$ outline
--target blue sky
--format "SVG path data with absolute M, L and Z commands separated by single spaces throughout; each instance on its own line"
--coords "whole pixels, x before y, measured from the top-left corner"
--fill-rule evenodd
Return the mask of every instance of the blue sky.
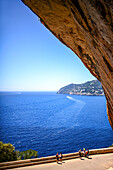
M 19 0 L 0 0 L 0 44 L 0 91 L 56 91 L 60 88 L 68 84 L 75 83 L 83 83 L 83 82 L 95 79 L 85 67 L 79 58 L 68 48 L 61 43 L 57 38 L 53 36 L 51 32 L 44 27 L 40 22 L 37 16 L 27 7 Z

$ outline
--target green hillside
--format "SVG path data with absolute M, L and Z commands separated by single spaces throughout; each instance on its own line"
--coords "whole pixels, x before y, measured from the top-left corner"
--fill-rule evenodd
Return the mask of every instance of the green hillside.
M 61 88 L 57 93 L 60 94 L 68 94 L 83 95 L 104 95 L 104 93 L 101 83 L 97 80 L 91 80 L 93 81 L 89 81 L 81 84 L 70 84 Z

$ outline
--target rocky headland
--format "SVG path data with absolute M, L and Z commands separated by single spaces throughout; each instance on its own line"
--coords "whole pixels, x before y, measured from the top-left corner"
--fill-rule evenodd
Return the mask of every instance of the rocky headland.
M 104 91 L 103 91 L 101 83 L 97 80 L 91 80 L 93 81 L 89 81 L 81 84 L 70 84 L 61 88 L 57 93 L 58 94 L 68 94 L 81 95 L 100 96 L 104 95 Z

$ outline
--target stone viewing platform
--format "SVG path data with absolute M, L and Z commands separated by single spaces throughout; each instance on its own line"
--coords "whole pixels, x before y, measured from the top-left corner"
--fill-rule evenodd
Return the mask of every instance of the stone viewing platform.
M 89 153 L 89 159 L 84 157 L 83 157 L 81 161 L 79 158 L 78 152 L 74 153 L 67 154 L 63 154 L 63 159 L 62 164 L 60 161 L 57 165 L 56 160 L 56 156 L 45 157 L 41 158 L 30 159 L 24 160 L 14 161 L 2 163 L 0 163 L 0 170 L 5 169 L 13 169 L 15 168 L 20 170 L 29 169 L 50 170 L 56 169 L 57 170 L 57 168 L 61 169 L 70 170 L 68 169 L 74 170 L 75 168 L 75 167 L 79 169 L 85 169 L 84 167 L 85 165 L 86 169 L 91 169 L 102 170 L 110 168 L 109 170 L 112 170 L 113 168 L 113 147 L 109 148 L 107 148 L 90 150 Z M 67 161 L 68 160 L 70 161 Z
M 15 170 L 113 170 L 113 153 L 108 153 L 110 154 L 94 155 L 90 156 L 90 159 L 84 158 L 83 158 L 84 160 L 77 159 L 73 159 L 65 161 L 64 160 L 62 164 L 53 163 L 49 164 L 45 164 L 32 166 L 27 167 L 15 168 Z

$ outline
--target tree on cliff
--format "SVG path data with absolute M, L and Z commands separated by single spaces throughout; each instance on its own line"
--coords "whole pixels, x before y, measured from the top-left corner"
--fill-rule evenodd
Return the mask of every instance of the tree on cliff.
M 12 144 L 8 143 L 9 144 L 3 143 L 1 140 L 0 142 L 0 162 L 11 161 L 19 159 L 18 158 L 18 153 L 19 152 L 15 151 L 15 148 Z
M 38 155 L 37 151 L 33 150 L 30 149 L 22 152 L 18 151 L 15 151 L 15 148 L 12 144 L 8 143 L 7 144 L 2 142 L 1 140 L 0 142 L 0 162 L 14 161 L 17 160 L 24 159 L 37 158 L 38 156 Z

